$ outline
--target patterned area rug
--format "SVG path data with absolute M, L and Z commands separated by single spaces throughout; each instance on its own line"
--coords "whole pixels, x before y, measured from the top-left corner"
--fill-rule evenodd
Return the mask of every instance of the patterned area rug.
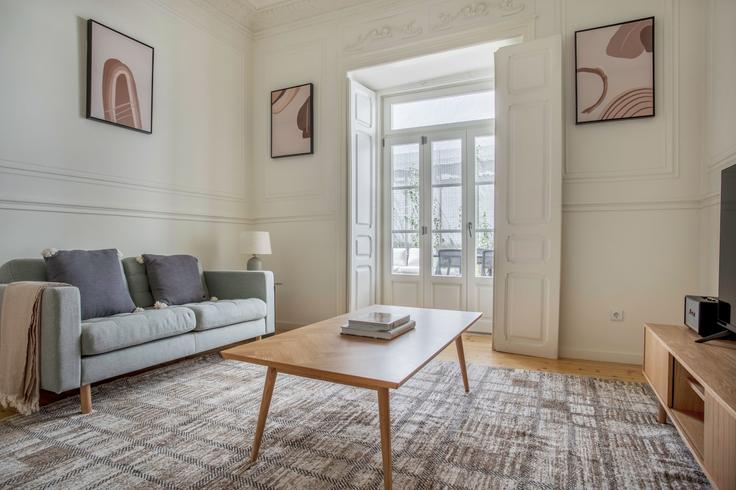
M 31 417 L 16 416 L 0 422 L 0 488 L 202 488 L 381 488 L 382 478 L 376 392 L 279 374 L 258 463 L 249 465 L 249 455 L 266 369 L 220 358 L 214 355 L 176 364 L 93 388 L 94 413 L 80 416 L 77 397 L 52 404 Z M 551 488 L 708 488 L 707 480 L 672 426 L 658 424 L 655 419 L 656 407 L 652 393 L 644 384 L 470 365 L 471 394 L 464 394 L 457 363 L 433 361 L 401 389 L 391 392 L 391 407 L 395 488 Z

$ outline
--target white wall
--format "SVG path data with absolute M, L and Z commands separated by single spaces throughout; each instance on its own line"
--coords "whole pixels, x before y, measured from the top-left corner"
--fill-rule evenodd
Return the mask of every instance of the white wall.
M 250 42 L 245 33 L 223 22 L 194 4 L 169 0 L 36 0 L 32 1 L 0 0 L 0 247 L 0 263 L 13 257 L 36 256 L 46 247 L 67 248 L 117 247 L 130 256 L 145 252 L 189 252 L 200 256 L 208 267 L 234 266 L 243 262 L 237 251 L 237 234 L 248 225 L 246 152 L 247 76 Z M 155 47 L 153 134 L 149 135 L 85 119 L 86 49 L 86 21 L 90 17 Z
M 718 295 L 718 279 L 720 180 L 721 170 L 736 163 L 736 90 L 734 82 L 736 78 L 736 57 L 733 50 L 736 45 L 736 31 L 733 27 L 736 20 L 736 3 L 732 0 L 710 0 L 709 5 L 709 27 L 707 35 L 707 47 L 708 77 L 704 92 L 705 98 L 706 118 L 704 126 L 704 155 L 702 169 L 702 184 L 703 206 L 701 212 L 701 246 L 700 251 L 701 263 L 700 286 L 704 294 Z
M 566 155 L 564 173 L 562 302 L 560 347 L 562 356 L 635 362 L 641 359 L 641 326 L 644 321 L 679 322 L 683 295 L 699 289 L 700 265 L 693 259 L 699 252 L 701 156 L 704 115 L 702 89 L 705 84 L 707 8 L 698 0 L 627 0 L 612 2 L 603 0 L 513 1 L 503 11 L 497 2 L 470 2 L 463 0 L 439 0 L 428 2 L 386 2 L 379 8 L 355 8 L 319 22 L 311 21 L 285 29 L 273 29 L 255 37 L 250 119 L 252 180 L 251 205 L 258 228 L 274 231 L 275 253 L 267 261 L 284 285 L 277 306 L 279 321 L 299 325 L 343 311 L 345 287 L 345 215 L 344 74 L 347 70 L 521 34 L 531 39 L 561 32 L 565 41 L 565 67 Z M 657 117 L 649 119 L 574 126 L 572 31 L 651 15 L 656 15 Z M 274 161 L 268 158 L 268 91 L 302 82 L 315 82 L 316 154 Z M 611 307 L 625 309 L 624 322 L 610 322 L 608 312 Z M 309 308 L 296 298 L 309 287 Z

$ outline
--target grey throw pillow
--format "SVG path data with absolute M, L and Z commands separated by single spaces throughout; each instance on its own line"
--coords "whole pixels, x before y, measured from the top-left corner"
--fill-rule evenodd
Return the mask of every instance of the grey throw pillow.
M 206 294 L 200 276 L 197 258 L 190 255 L 175 255 L 167 256 L 148 254 L 144 254 L 143 258 L 150 287 L 154 300 L 169 305 L 178 305 L 195 302 L 200 302 L 206 299 Z
M 130 296 L 123 272 L 117 249 L 107 249 L 90 251 L 82 250 L 59 250 L 45 256 L 48 281 L 66 283 L 78 288 L 80 292 L 81 312 L 81 319 L 85 320 L 90 318 L 103 317 L 121 313 L 129 313 L 135 311 L 135 306 Z

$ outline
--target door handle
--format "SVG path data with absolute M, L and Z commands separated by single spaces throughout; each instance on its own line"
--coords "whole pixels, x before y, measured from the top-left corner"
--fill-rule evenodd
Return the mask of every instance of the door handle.
M 421 235 L 426 235 L 427 233 L 427 226 L 421 226 Z
M 467 224 L 467 229 L 469 237 L 471 237 L 472 239 L 473 233 L 473 226 L 472 222 L 469 221 Z

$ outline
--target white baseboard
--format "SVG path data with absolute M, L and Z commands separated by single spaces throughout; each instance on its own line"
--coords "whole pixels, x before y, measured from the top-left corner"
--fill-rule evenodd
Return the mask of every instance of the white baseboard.
M 638 353 L 608 351 L 585 349 L 581 349 L 565 347 L 559 347 L 559 356 L 562 358 L 588 360 L 620 363 L 642 365 L 643 359 L 643 355 Z

